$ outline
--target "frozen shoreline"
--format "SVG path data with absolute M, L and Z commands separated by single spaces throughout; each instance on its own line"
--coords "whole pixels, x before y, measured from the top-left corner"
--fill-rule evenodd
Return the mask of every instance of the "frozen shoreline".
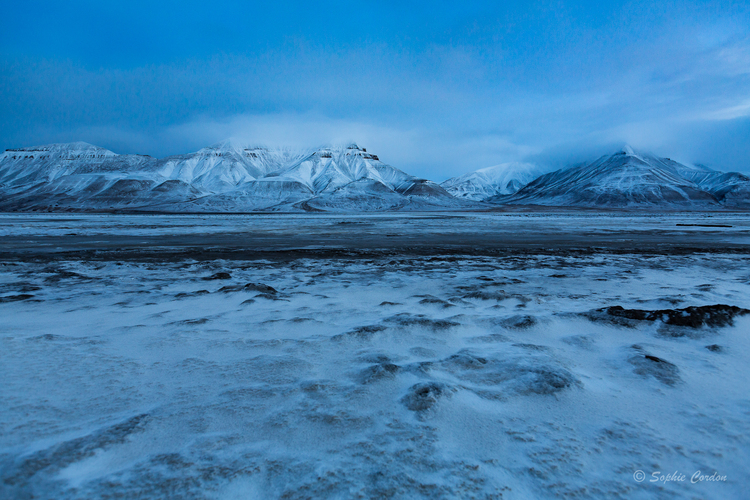
M 281 214 L 267 215 L 189 215 L 175 216 L 153 215 L 100 215 L 0 214 L 0 259 L 16 258 L 157 259 L 228 259 L 249 260 L 270 258 L 291 259 L 300 257 L 323 258 L 350 255 L 374 256 L 392 254 L 419 255 L 500 255 L 516 253 L 554 253 L 571 251 L 615 253 L 666 253 L 722 252 L 745 253 L 750 249 L 750 214 L 694 214 L 602 215 L 575 213 L 561 214 L 509 214 L 487 213 L 316 215 Z

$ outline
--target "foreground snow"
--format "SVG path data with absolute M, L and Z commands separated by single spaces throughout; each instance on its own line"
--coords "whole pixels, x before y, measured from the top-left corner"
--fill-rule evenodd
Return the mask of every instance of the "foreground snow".
M 747 395 L 750 316 L 739 314 L 728 323 L 693 327 L 656 320 L 640 321 L 607 313 L 603 308 L 655 311 L 719 304 L 750 308 L 750 259 L 746 254 L 692 253 L 680 255 L 550 252 L 499 256 L 457 255 L 347 257 L 252 260 L 111 260 L 95 257 L 71 260 L 7 260 L 0 268 L 1 361 L 0 498 L 499 498 L 683 498 L 743 498 L 750 475 L 750 401 Z M 109 219 L 108 232 L 136 231 L 143 218 Z M 73 219 L 57 219 L 60 232 L 102 231 Z M 687 481 L 650 482 L 655 471 L 686 474 Z M 726 476 L 726 481 L 690 483 L 695 471 Z M 34 231 L 31 224 L 3 227 L 5 236 Z M 460 231 L 466 220 L 441 222 L 444 231 Z M 177 220 L 163 231 L 190 231 Z M 633 479 L 638 470 L 648 475 L 642 484 Z M 290 227 L 301 227 L 298 219 L 288 218 Z

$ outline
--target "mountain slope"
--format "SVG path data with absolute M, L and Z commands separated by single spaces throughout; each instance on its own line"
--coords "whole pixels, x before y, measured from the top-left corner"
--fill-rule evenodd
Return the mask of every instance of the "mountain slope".
M 512 195 L 492 198 L 491 203 L 530 204 L 558 206 L 646 207 L 715 208 L 721 206 L 716 197 L 702 188 L 699 184 L 681 175 L 688 167 L 672 160 L 636 152 L 627 148 L 615 154 L 601 157 L 593 162 L 573 166 L 543 175 Z
M 699 187 L 713 196 L 726 207 L 731 208 L 750 208 L 750 177 L 740 173 L 734 172 L 727 173 L 714 170 L 702 165 L 691 166 L 680 170 L 680 174 L 685 178 L 695 182 Z
M 537 166 L 527 163 L 512 162 L 478 170 L 459 177 L 455 177 L 443 182 L 441 186 L 454 196 L 460 198 L 478 201 L 483 201 L 498 195 L 509 195 L 514 193 L 543 173 Z
M 465 202 L 456 199 L 432 182 L 414 177 L 381 162 L 378 157 L 353 144 L 346 147 L 301 151 L 249 147 L 226 141 L 189 154 L 156 159 L 147 156 L 121 155 L 84 143 L 60 144 L 6 151 L 0 158 L 0 210 L 132 210 L 234 212 L 261 210 L 340 210 L 353 211 L 445 208 L 467 206 Z
M 233 190 L 207 196 L 182 204 L 179 208 L 190 211 L 236 211 L 239 206 L 249 210 L 312 211 L 375 211 L 408 209 L 412 210 L 466 207 L 466 203 L 453 197 L 435 183 L 409 175 L 400 170 L 381 162 L 378 157 L 353 144 L 343 148 L 324 148 L 294 157 L 289 163 L 263 177 L 240 184 Z

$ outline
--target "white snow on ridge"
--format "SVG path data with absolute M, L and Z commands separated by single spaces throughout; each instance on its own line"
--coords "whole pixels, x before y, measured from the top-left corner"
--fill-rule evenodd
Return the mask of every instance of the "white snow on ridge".
M 534 164 L 517 162 L 510 162 L 478 170 L 459 177 L 451 178 L 440 185 L 454 196 L 477 201 L 482 201 L 497 195 L 507 195 L 512 194 L 542 174 L 542 169 Z
M 690 166 L 627 148 L 618 153 L 542 175 L 542 169 L 529 163 L 506 163 L 447 180 L 440 185 L 413 176 L 383 162 L 373 154 L 354 144 L 300 151 L 244 145 L 230 140 L 187 154 L 160 159 L 139 155 L 122 155 L 85 143 L 57 144 L 4 151 L 0 156 L 0 211 L 76 211 L 141 210 L 173 212 L 188 211 L 222 212 L 311 210 L 346 211 L 481 209 L 493 204 L 643 208 L 668 207 L 688 209 L 750 208 L 750 178 L 742 174 L 717 172 L 702 166 Z
M 654 207 L 707 208 L 721 208 L 721 200 L 717 195 L 693 180 L 694 174 L 703 175 L 704 169 L 691 168 L 667 158 L 659 158 L 649 154 L 635 152 L 632 148 L 626 148 L 616 154 L 603 156 L 593 162 L 576 165 L 543 175 L 503 201 L 515 204 L 532 204 L 556 206 Z
M 466 206 L 465 202 L 456 200 L 434 183 L 414 177 L 380 161 L 377 156 L 354 144 L 301 151 L 247 146 L 230 140 L 187 154 L 160 159 L 135 155 L 118 155 L 110 151 L 83 143 L 61 144 L 5 152 L 0 159 L 0 210 L 105 210 L 116 209 L 170 211 L 188 211 L 323 210 L 367 211 L 372 210 L 429 209 Z

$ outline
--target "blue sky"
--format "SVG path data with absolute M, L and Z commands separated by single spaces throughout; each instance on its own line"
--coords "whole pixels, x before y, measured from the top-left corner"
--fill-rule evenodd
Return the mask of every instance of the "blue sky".
M 227 1 L 201 2 L 3 1 L 4 27 L 0 36 L 0 148 L 82 140 L 120 152 L 160 156 L 188 152 L 232 136 L 247 143 L 304 147 L 355 140 L 398 168 L 437 180 L 507 161 L 531 161 L 553 166 L 583 160 L 626 144 L 685 161 L 706 163 L 719 169 L 750 171 L 750 2 L 471 2 L 243 2 Z

